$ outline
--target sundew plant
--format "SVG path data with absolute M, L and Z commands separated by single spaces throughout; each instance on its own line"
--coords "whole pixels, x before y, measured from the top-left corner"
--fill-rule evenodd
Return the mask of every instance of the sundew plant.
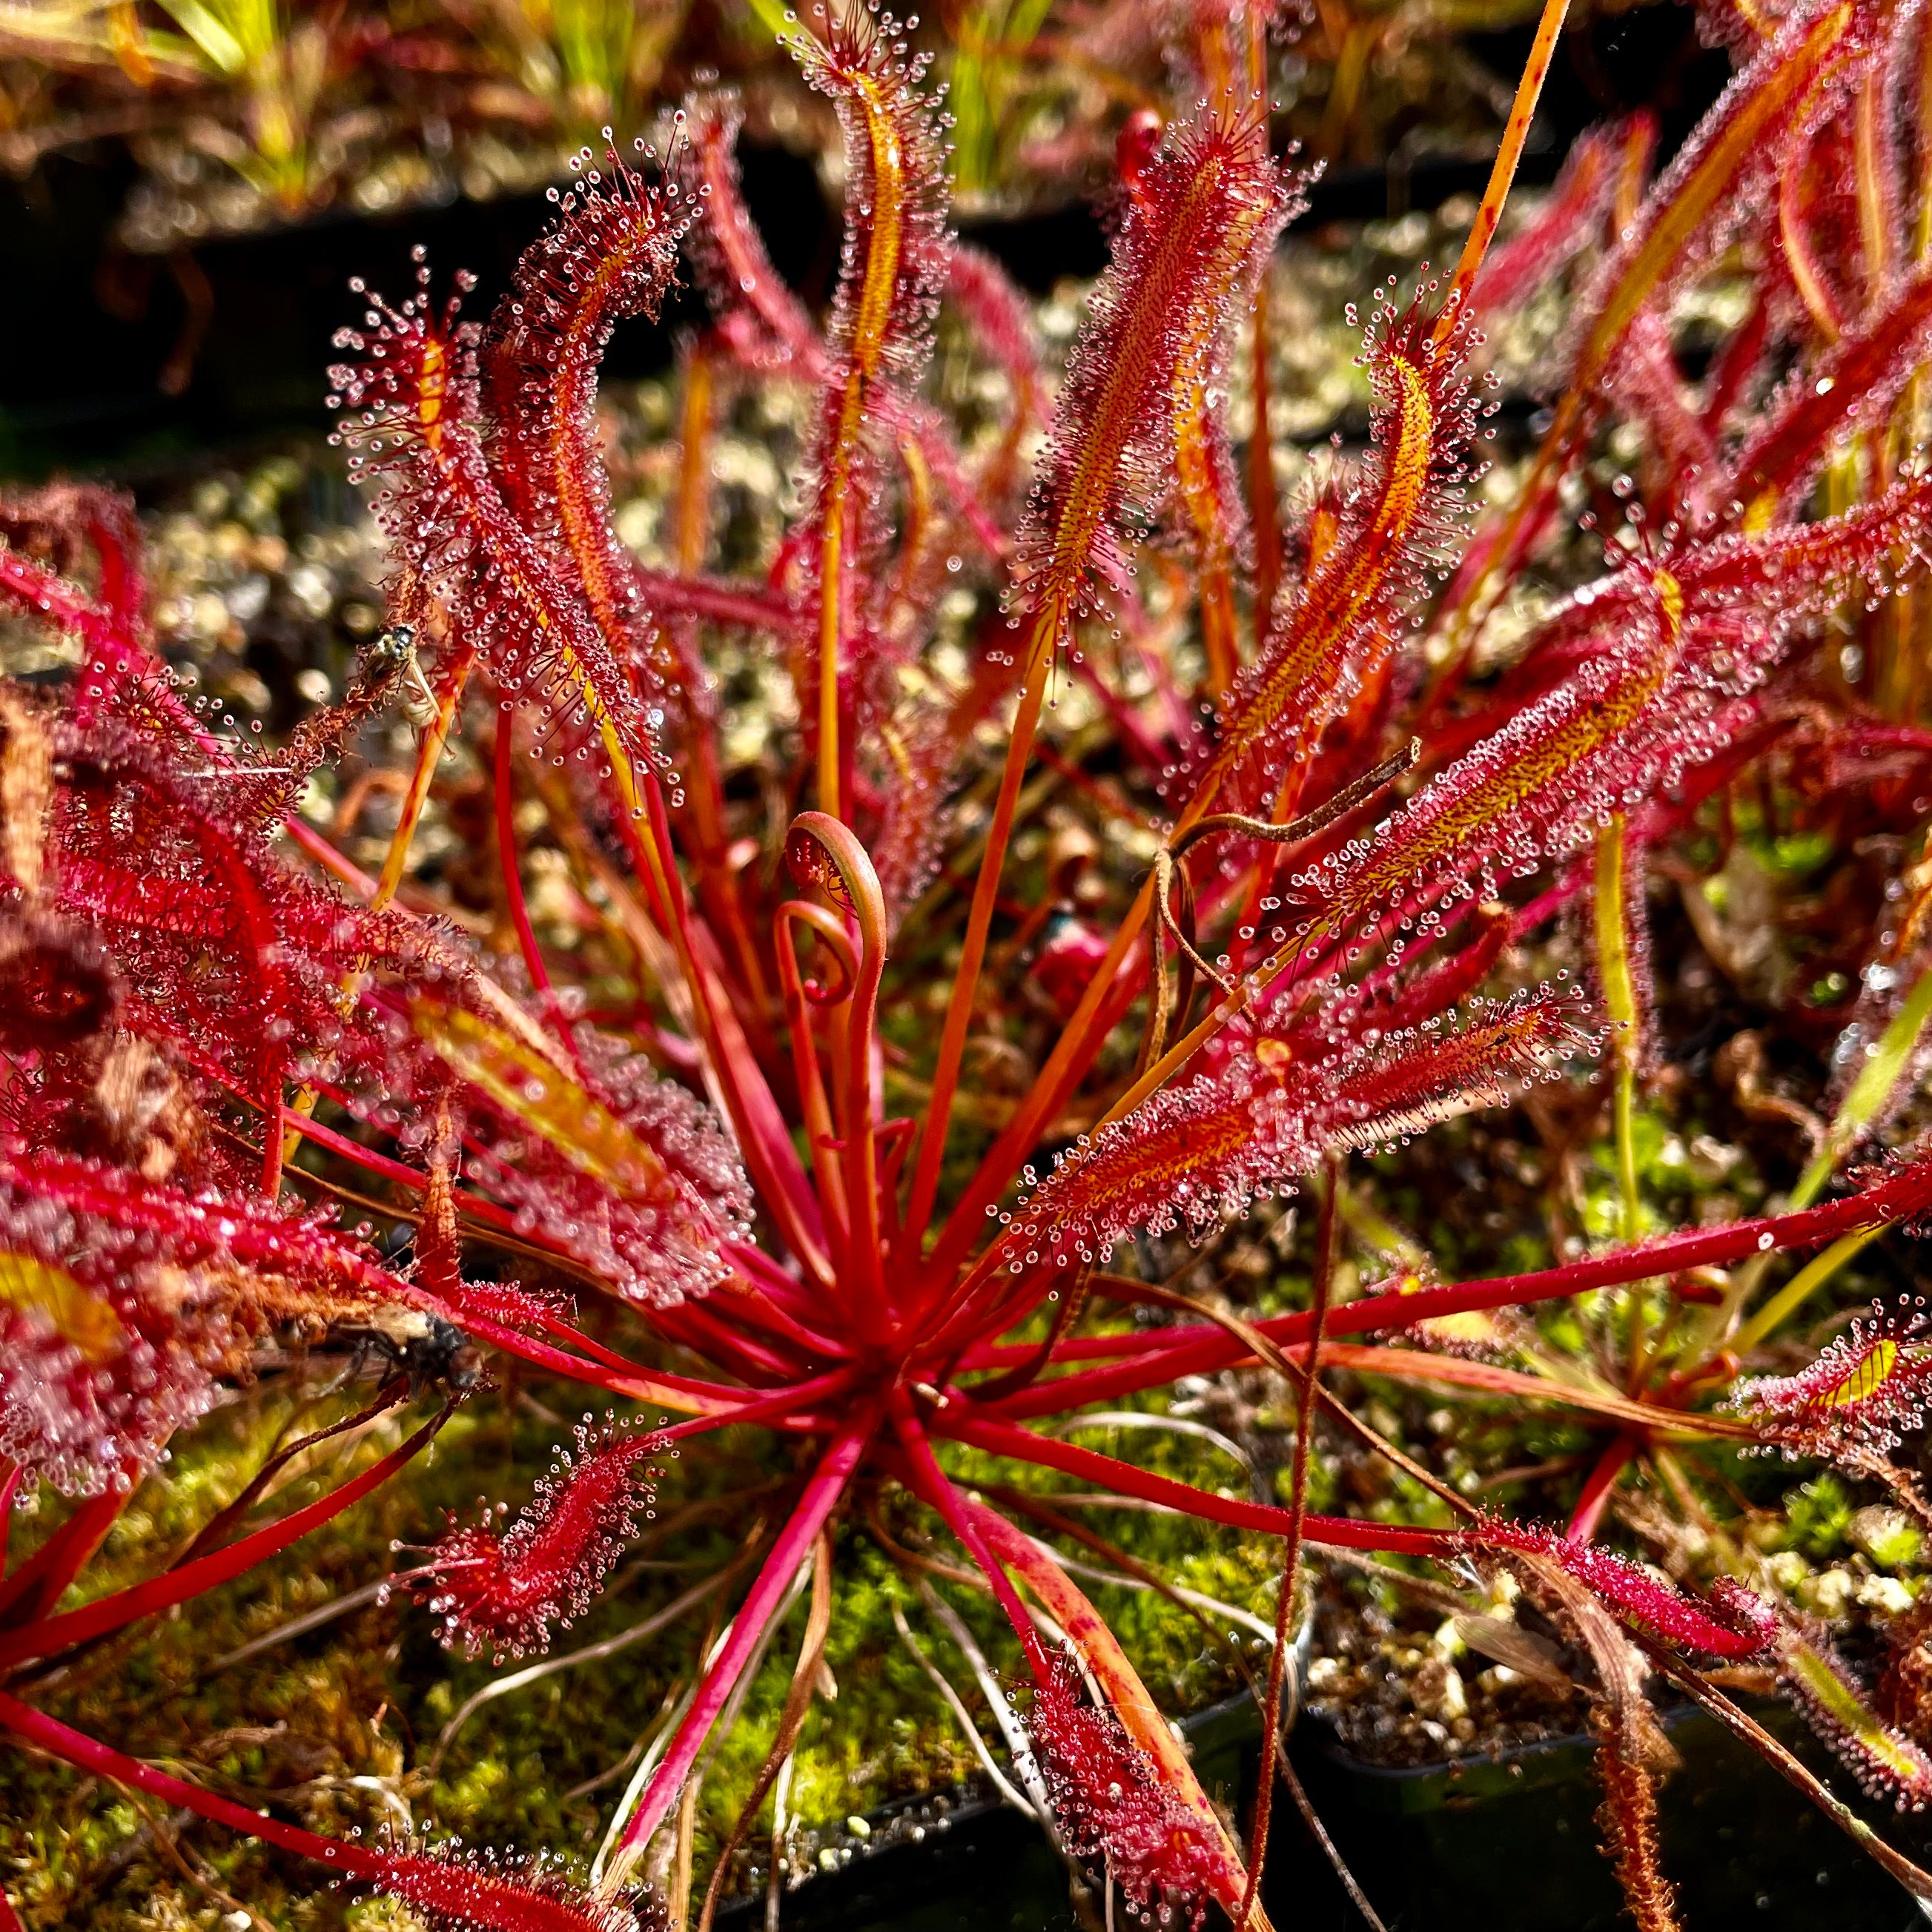
M 722 1732 L 793 1604 L 806 1595 L 806 1641 L 739 1842 L 784 1772 L 811 1709 L 845 1551 L 874 1531 L 909 1576 L 986 1594 L 1004 1614 L 997 1673 L 1015 1775 L 1071 1859 L 1158 1923 L 1268 1922 L 1260 1903 L 1285 1754 L 1250 1816 L 1220 1810 L 1108 1624 L 1060 1558 L 1067 1485 L 1250 1534 L 1270 1552 L 1276 1622 L 1252 1684 L 1272 1740 L 1288 1699 L 1298 1569 L 1338 1550 L 1421 1574 L 1504 1575 L 1587 1661 L 1603 1814 L 1632 1913 L 1664 1928 L 1651 1702 L 1688 1696 L 1769 1756 L 1922 1901 L 1932 1883 L 1778 1744 L 1712 1678 L 1779 1683 L 1874 1796 L 1918 1807 L 1932 1794 L 1918 1708 L 1882 1708 L 1747 1543 L 1711 1514 L 1739 1450 L 1833 1464 L 1931 1522 L 1894 1450 L 1922 1413 L 1932 1345 L 1910 1304 L 1875 1310 L 1778 1376 L 1742 1370 L 1833 1271 L 1932 1208 L 1932 1161 L 1891 1130 L 1911 1097 L 1932 976 L 1932 872 L 1900 866 L 1853 940 L 1861 989 L 1840 1013 L 1837 1112 L 1779 1211 L 1679 1228 L 1655 1226 L 1638 1157 L 1640 1096 L 1659 1064 L 1646 880 L 1694 834 L 1730 838 L 1739 802 L 1774 794 L 1881 830 L 1912 850 L 1932 794 L 1923 362 L 1932 352 L 1932 99 L 1928 28 L 1897 0 L 1822 0 L 1785 14 L 1710 1 L 1736 76 L 1662 173 L 1647 124 L 1602 130 L 1574 154 L 1556 192 L 1492 248 L 1564 9 L 1548 10 L 1459 262 L 1361 292 L 1369 436 L 1282 491 L 1268 430 L 1268 272 L 1307 176 L 1273 151 L 1270 51 L 1286 30 L 1264 8 L 1200 8 L 1176 30 L 1188 63 L 1171 114 L 1136 113 L 1120 130 L 1110 262 L 1061 376 L 1041 356 L 1027 305 L 948 226 L 947 122 L 914 31 L 881 12 L 820 8 L 794 26 L 790 52 L 836 108 L 846 142 L 844 254 L 828 311 L 814 318 L 774 274 L 738 190 L 735 102 L 690 99 L 660 151 L 587 152 L 487 325 L 424 266 L 395 303 L 361 290 L 331 377 L 352 474 L 371 491 L 390 550 L 388 626 L 284 744 L 260 748 L 184 698 L 154 652 L 138 524 L 112 494 L 72 485 L 10 500 L 0 590 L 27 617 L 80 640 L 80 669 L 60 686 L 0 692 L 0 1454 L 8 1499 L 44 1498 L 30 1550 L 0 1580 L 0 1726 L 24 1749 L 262 1841 L 433 1926 L 604 1932 L 710 1917 L 729 1870 L 693 1870 L 692 1805 Z M 651 1520 L 662 1471 L 717 1431 L 764 1432 L 788 1472 L 744 1526 L 700 1670 L 610 1787 L 595 1863 L 573 1847 L 460 1848 L 429 1832 L 326 1836 L 126 1752 L 58 1708 L 63 1673 L 110 1639 L 251 1572 L 301 1564 L 303 1538 L 388 1484 L 406 1484 L 450 1414 L 508 1381 L 572 1384 L 597 1410 L 532 1492 L 490 1496 L 428 1546 L 398 1552 L 392 1587 L 444 1646 L 475 1660 L 543 1654 L 604 1588 Z M 1478 1109 L 1600 1094 L 1618 1180 L 1617 1226 L 1555 1266 L 1454 1281 L 1412 1243 L 1385 1276 L 1344 1299 L 1336 1267 L 1348 1167 Z M 408 1412 L 394 1448 L 300 1508 L 267 1508 L 287 1447 L 150 1575 L 98 1580 L 118 1519 L 171 1446 L 256 1370 L 264 1351 L 353 1329 L 384 1338 L 391 1373 L 356 1418 Z M 683 367 L 674 568 L 646 569 L 617 537 L 595 408 L 600 356 L 682 271 L 707 298 L 712 324 Z M 1567 1521 L 1490 1510 L 1432 1472 L 1348 1392 L 1360 1376 L 1558 1414 L 1587 1432 Z M 1244 1365 L 1275 1377 L 1297 1423 L 1292 1469 L 1268 1502 L 1084 1447 L 1055 1426 Z M 786 386 L 812 398 L 796 515 L 755 579 L 709 572 L 706 480 L 720 388 Z M 445 752 L 466 741 L 490 776 L 504 941 L 412 909 L 415 835 Z M 1316 1228 L 1304 1306 L 1246 1314 L 1144 1266 L 1150 1236 L 1202 1238 L 1304 1192 Z M 394 706 L 416 721 L 420 748 L 380 876 L 368 876 L 298 809 L 369 720 Z M 1486 333 L 1555 286 L 1568 291 L 1534 458 L 1501 492 L 1478 488 L 1496 424 Z M 1151 860 L 1076 900 L 1016 850 L 1052 779 L 1103 822 L 1155 820 Z M 706 653 L 726 638 L 789 684 L 798 722 L 777 779 L 753 795 L 730 782 L 729 690 Z M 545 823 L 622 945 L 625 998 L 532 916 L 526 830 Z M 1310 1507 L 1318 1427 L 1352 1440 L 1408 1484 L 1418 1506 L 1360 1514 Z M 1626 1540 L 1610 1506 L 1630 1485 L 1705 1528 L 1702 1576 Z M 972 427 L 928 382 L 935 331 L 956 327 L 1000 400 Z M 1748 289 L 1742 319 L 1693 360 L 1680 320 L 1714 276 Z M 1588 1345 L 1559 1358 L 1526 1311 L 1574 1304 Z M 407 1246 L 378 1245 L 358 1204 L 405 1202 Z M 1606 448 L 1636 452 L 1607 493 L 1588 480 Z M 917 1550 L 886 1536 L 878 1505 L 920 1526 Z

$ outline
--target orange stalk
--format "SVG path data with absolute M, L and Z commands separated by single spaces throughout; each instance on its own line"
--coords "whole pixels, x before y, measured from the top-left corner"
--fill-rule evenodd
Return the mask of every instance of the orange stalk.
M 1000 878 L 1050 676 L 1066 621 L 1062 605 L 1056 601 L 1042 605 L 1036 613 L 1029 640 L 1022 692 L 985 850 L 975 882 L 962 953 L 944 1017 L 931 1097 L 918 1150 L 905 1224 L 909 1244 L 917 1244 L 928 1225 L 934 1205 L 951 1112 L 998 896 Z
M 1434 340 L 1438 350 L 1447 342 L 1486 256 L 1512 184 L 1567 15 L 1568 0 L 1546 0 L 1537 30 L 1511 107 L 1489 180 L 1436 326 Z
M 838 700 L 845 480 L 839 472 L 830 484 L 824 509 L 819 562 L 820 604 L 818 638 L 818 726 L 817 793 L 820 808 L 836 818 L 842 814 Z
M 1882 74 L 1868 78 L 1857 94 L 1854 118 L 1855 161 L 1860 230 L 1868 292 L 1876 297 L 1890 281 L 1896 266 L 1894 158 L 1884 119 L 1890 104 Z
M 1240 669 L 1233 593 L 1232 568 L 1224 533 L 1229 526 L 1228 506 L 1222 501 L 1209 424 L 1204 381 L 1192 372 L 1186 380 L 1177 414 L 1176 466 L 1183 498 L 1194 528 L 1199 580 L 1199 604 L 1203 642 L 1208 660 L 1208 688 L 1214 698 L 1225 698 Z
M 1809 149 L 1797 153 L 1780 176 L 1778 190 L 1778 242 L 1793 282 L 1820 334 L 1828 344 L 1837 343 L 1844 331 L 1844 320 L 1813 245 L 1805 214 L 1805 191 Z
M 681 415 L 680 459 L 676 525 L 678 568 L 683 574 L 693 575 L 701 568 L 708 543 L 710 490 L 709 448 L 714 385 L 712 358 L 700 346 L 686 358 L 684 392 Z
M 472 648 L 458 647 L 438 679 L 436 714 L 424 730 L 398 818 L 370 904 L 373 909 L 380 910 L 394 899 L 406 871 L 414 833 L 426 806 L 433 782 L 457 715 L 476 656 Z

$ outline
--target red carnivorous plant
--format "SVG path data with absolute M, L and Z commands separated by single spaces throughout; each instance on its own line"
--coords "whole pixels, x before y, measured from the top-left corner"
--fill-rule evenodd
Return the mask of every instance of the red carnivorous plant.
M 0 1722 L 20 1740 L 387 1892 L 432 1924 L 600 1930 L 631 1924 L 648 1850 L 668 1828 L 716 1727 L 808 1575 L 821 1644 L 835 1588 L 830 1536 L 856 1490 L 896 1487 L 946 1530 L 1012 1624 L 1033 1768 L 1065 1842 L 1146 1911 L 1266 1922 L 1258 1897 L 1274 1779 L 1245 1842 L 1211 1800 L 1106 1622 L 1006 1490 L 970 1489 L 962 1452 L 1279 1540 L 1283 1581 L 1263 1712 L 1272 1736 L 1285 1697 L 1293 1579 L 1304 1550 L 1504 1567 L 1595 1661 L 1607 1820 L 1632 1910 L 1646 1928 L 1670 1922 L 1658 1868 L 1643 1677 L 1655 1671 L 1771 1748 L 1698 1666 L 1713 1659 L 1773 1670 L 1873 1786 L 1922 1803 L 1932 1762 L 1748 1575 L 1700 1596 L 1596 1540 L 1616 1483 L 1645 1460 L 1738 1442 L 1840 1460 L 1911 1498 L 1888 1452 L 1917 1420 L 1932 1352 L 1912 1322 L 1880 1317 L 1784 1379 L 1736 1384 L 1736 1355 L 1771 1325 L 1751 1298 L 1786 1250 L 1832 1255 L 1932 1210 L 1932 1160 L 1894 1157 L 1822 1200 L 1834 1166 L 1894 1100 L 1924 1012 L 1914 920 L 1879 941 L 1890 1010 L 1861 1013 L 1876 1039 L 1840 1130 L 1787 1212 L 1645 1237 L 1630 1121 L 1653 1027 L 1640 882 L 1656 853 L 1746 772 L 1801 743 L 1909 798 L 1929 741 L 1912 718 L 1910 678 L 1888 718 L 1805 676 L 1827 624 L 1910 642 L 1932 506 L 1918 466 L 1919 377 L 1931 330 L 1925 28 L 1894 0 L 1812 0 L 1716 22 L 1736 50 L 1737 76 L 1694 137 L 1647 189 L 1642 128 L 1592 137 L 1540 216 L 1490 248 L 1562 20 L 1548 8 L 1468 244 L 1454 274 L 1381 290 L 1358 321 L 1370 430 L 1286 520 L 1267 447 L 1265 398 L 1238 462 L 1228 396 L 1243 363 L 1265 374 L 1268 263 L 1303 178 L 1270 150 L 1268 9 L 1202 12 L 1196 104 L 1164 125 L 1129 124 L 1112 260 L 1055 389 L 1024 303 L 946 224 L 946 124 L 907 28 L 876 12 L 814 12 L 792 50 L 844 130 L 848 196 L 838 280 L 822 326 L 776 278 L 739 198 L 728 98 L 694 99 L 662 155 L 585 157 L 486 327 L 435 292 L 428 268 L 397 305 L 368 296 L 332 375 L 353 470 L 392 548 L 389 622 L 340 700 L 271 757 L 184 703 L 153 653 L 136 526 L 118 498 L 67 487 L 6 505 L 0 591 L 80 643 L 81 664 L 59 692 L 0 699 L 0 1448 L 8 1493 L 50 1484 L 71 1506 L 34 1555 L 0 1580 Z M 51 1664 L 264 1563 L 399 1474 L 489 1355 L 663 1413 L 584 1432 L 514 1516 L 457 1524 L 398 1574 L 443 1642 L 499 1659 L 542 1650 L 603 1586 L 674 1446 L 730 1424 L 772 1431 L 798 1448 L 784 1522 L 744 1570 L 730 1617 L 670 1730 L 642 1760 L 587 1885 L 544 1866 L 322 1837 L 239 1805 L 80 1732 L 28 1694 Z M 1559 1265 L 1446 1283 L 1403 1270 L 1352 1300 L 1334 1292 L 1343 1165 L 1608 1054 L 1627 1205 L 1623 1240 Z M 251 1494 L 209 1523 L 172 1568 L 63 1608 L 135 1484 L 266 1336 L 350 1323 L 460 1330 L 460 1372 L 391 1378 L 377 1406 L 445 1405 L 390 1454 L 319 1501 L 236 1537 Z M 1475 1510 L 1329 1390 L 1324 1366 L 1556 1406 L 1604 1435 L 1601 1458 L 1567 1526 L 1510 1522 Z M 690 352 L 677 568 L 647 570 L 617 538 L 595 398 L 599 357 L 617 323 L 654 311 L 682 253 L 715 326 Z M 1247 1501 L 1078 1446 L 1036 1425 L 1190 1377 L 1258 1363 L 1286 1379 L 1298 1412 L 1284 1501 Z M 706 575 L 704 455 L 714 387 L 803 385 L 814 399 L 798 510 L 762 582 Z M 1139 1236 L 1201 1235 L 1312 1175 L 1324 1178 L 1310 1305 L 1266 1320 L 1118 1270 Z M 1010 897 L 1042 770 L 1066 777 L 1111 812 L 1124 784 L 1165 800 L 1154 856 L 1098 915 Z M 494 776 L 506 956 L 410 907 L 411 842 L 446 746 L 483 750 Z M 1548 433 L 1520 491 L 1477 518 L 1491 382 L 1483 327 L 1557 275 L 1580 290 Z M 533 799 L 593 880 L 638 964 L 629 1008 L 591 1022 L 568 955 L 545 947 L 525 900 L 519 809 Z M 304 787 L 382 706 L 406 700 L 424 722 L 388 865 L 364 875 L 296 810 Z M 1652 471 L 1614 493 L 1630 512 L 1579 581 L 1493 676 L 1484 626 L 1548 551 L 1598 439 L 1635 422 Z M 755 812 L 727 789 L 724 704 L 706 640 L 735 632 L 782 666 L 798 698 L 797 757 Z M 1474 1317 L 1606 1292 L 1625 1311 L 1617 1374 L 1508 1366 L 1507 1344 L 1456 1349 Z M 1307 1506 L 1316 1414 L 1434 1490 L 1447 1527 L 1316 1513 Z M 1683 373 L 1672 303 L 1727 251 L 1754 275 L 1753 310 L 1699 385 Z M 1005 419 L 964 440 L 922 383 L 936 325 L 955 314 L 1004 401 Z M 1056 1028 L 1010 1095 L 973 1092 L 970 1048 L 1029 977 Z M 624 1312 L 634 1354 L 598 1340 L 560 1298 L 471 1277 L 480 1250 L 568 1280 Z M 412 1255 L 401 1263 L 344 1228 L 317 1196 L 396 1190 L 414 1208 Z M 1568 919 L 1594 944 L 1593 985 L 1520 969 Z M 1097 722 L 1083 751 L 1052 724 L 1064 694 Z M 964 785 L 989 729 L 1004 745 L 984 787 Z M 1154 1324 L 1094 1324 L 1108 1304 L 1150 1306 Z M 1888 1867 L 1922 1898 L 1932 1881 L 1880 1844 Z M 962 634 L 947 601 L 986 586 Z

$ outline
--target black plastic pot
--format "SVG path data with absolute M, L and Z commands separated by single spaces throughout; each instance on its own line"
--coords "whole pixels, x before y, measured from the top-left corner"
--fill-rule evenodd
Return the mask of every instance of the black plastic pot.
M 1509 1932 L 1604 1932 L 1630 1924 L 1593 1817 L 1600 1801 L 1588 1738 L 1554 1740 L 1502 1756 L 1412 1771 L 1364 1766 L 1313 1726 L 1298 1738 L 1294 1756 L 1315 1805 L 1368 1894 L 1391 1928 L 1509 1928 Z M 1667 1716 L 1665 1726 L 1684 1762 L 1659 1790 L 1664 1869 L 1676 1887 L 1685 1927 L 1806 1932 L 1822 1926 L 1900 1932 L 1924 1922 L 1915 1903 L 1836 1827 L 1753 1753 L 1700 1712 L 1685 1709 Z M 1359 1923 L 1310 1846 L 1280 1859 L 1281 1878 L 1292 1864 L 1303 1897 L 1294 1922 L 1311 1931 Z M 1849 1785 L 1786 1711 L 1768 1707 L 1758 1718 L 1842 1793 Z M 1917 1857 L 1932 1838 L 1924 1822 L 1867 1809 L 1871 1823 L 1894 1845 Z M 1270 1910 L 1288 1899 L 1270 1886 Z
M 782 1894 L 780 1923 L 784 1932 L 1066 1932 L 1077 1923 L 1069 1904 L 1068 1874 L 1046 1838 L 1032 1821 L 1005 1804 L 958 1791 L 886 1807 L 867 1820 L 870 1834 L 838 1849 L 838 1865 Z M 1198 1778 L 1212 1796 L 1223 1802 L 1249 1788 L 1260 1730 L 1250 1702 L 1244 1697 L 1202 1712 L 1182 1724 Z M 758 1932 L 766 1922 L 763 1894 L 728 1900 L 716 1917 L 721 1932 Z M 1124 1929 L 1131 1923 L 1123 1913 L 1115 1922 Z
M 1392 1932 L 1605 1932 L 1630 1924 L 1593 1818 L 1600 1799 L 1588 1738 L 1557 1739 L 1490 1758 L 1408 1770 L 1369 1766 L 1342 1748 L 1328 1727 L 1311 1721 L 1295 1733 L 1291 1754 L 1319 1816 Z M 1665 1720 L 1684 1765 L 1660 1790 L 1664 1860 L 1688 1932 L 1906 1932 L 1925 1923 L 1913 1900 L 1790 1786 L 1702 1712 L 1683 1709 Z M 851 1846 L 849 1862 L 783 1895 L 781 1926 L 796 1932 L 1071 1932 L 1066 1875 L 1041 1833 L 1011 1809 L 956 1797 L 892 1808 L 873 1819 L 873 1838 Z M 1285 1801 L 1278 1809 L 1264 1894 L 1270 1918 L 1286 1932 L 1360 1932 L 1362 1922 L 1322 1854 Z M 1245 1816 L 1258 1756 L 1258 1730 L 1246 1699 L 1206 1712 L 1184 1726 L 1203 1784 L 1219 1798 L 1238 1790 Z M 1893 1844 L 1922 1859 L 1932 1839 L 1927 1822 L 1871 1811 L 1870 1821 Z M 1763 1709 L 1758 1717 L 1822 1773 L 1828 1766 L 1786 1712 Z M 764 1925 L 763 1898 L 731 1901 L 718 1923 L 740 1932 Z

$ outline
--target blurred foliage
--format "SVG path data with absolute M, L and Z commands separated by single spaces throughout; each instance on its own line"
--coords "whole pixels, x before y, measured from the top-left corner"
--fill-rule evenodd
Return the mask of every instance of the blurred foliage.
M 622 140 L 652 132 L 660 106 L 713 76 L 744 88 L 750 133 L 836 165 L 837 135 L 827 105 L 800 86 L 776 42 L 785 22 L 780 0 L 0 0 L 0 164 L 24 176 L 45 156 L 124 143 L 142 170 L 122 218 L 122 239 L 137 252 L 161 254 L 202 239 L 346 208 L 363 213 L 524 191 L 563 177 L 568 155 L 609 125 Z M 1168 77 L 1166 14 L 1052 0 L 947 0 L 919 30 L 949 84 L 957 202 L 968 214 L 1058 204 L 1102 185 L 1121 121 L 1162 98 Z M 1510 88 L 1466 44 L 1534 17 L 1522 0 L 1328 0 L 1278 40 L 1271 63 L 1280 134 L 1331 165 L 1484 158 Z

